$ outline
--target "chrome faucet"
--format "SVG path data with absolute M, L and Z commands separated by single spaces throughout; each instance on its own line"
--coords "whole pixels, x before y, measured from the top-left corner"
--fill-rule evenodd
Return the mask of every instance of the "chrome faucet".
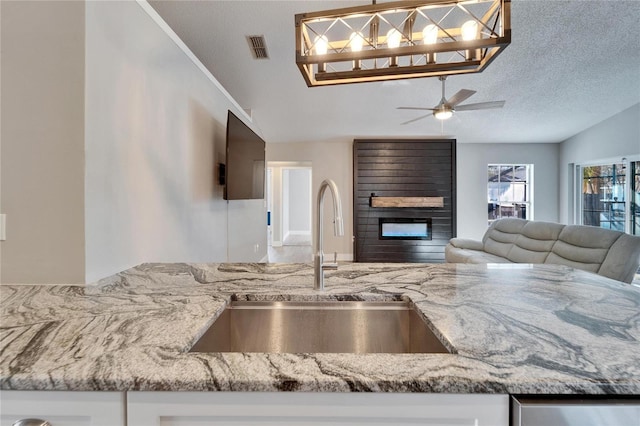
M 323 200 L 326 189 L 329 188 L 332 196 L 334 209 L 334 235 L 339 236 L 344 235 L 342 211 L 340 196 L 337 186 L 334 181 L 330 179 L 326 179 L 321 183 L 317 198 L 316 225 L 316 243 L 314 261 L 314 290 L 324 290 L 324 269 L 337 269 L 337 253 L 334 253 L 334 263 L 324 263 L 323 240 Z

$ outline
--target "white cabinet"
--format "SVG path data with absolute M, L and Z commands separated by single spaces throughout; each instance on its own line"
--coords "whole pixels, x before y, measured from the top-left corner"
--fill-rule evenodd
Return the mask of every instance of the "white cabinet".
M 48 421 L 53 426 L 125 426 L 125 416 L 126 410 L 125 393 L 119 392 L 83 392 L 61 391 L 0 391 L 0 426 L 11 426 L 18 420 L 28 418 L 36 418 Z
M 117 392 L 9 391 L 1 391 L 0 426 L 12 426 L 18 419 L 37 418 L 50 422 L 52 426 L 195 426 L 232 424 L 236 426 L 289 424 L 298 426 L 311 425 L 373 425 L 508 426 L 509 407 L 507 395 L 458 394 L 336 393 L 270 392 L 130 392 L 126 394 Z
M 509 395 L 455 394 L 340 393 L 264 392 L 128 392 L 127 417 L 129 426 L 193 426 L 233 424 L 234 426 L 265 425 L 372 425 L 380 426 L 384 425 L 509 426 Z

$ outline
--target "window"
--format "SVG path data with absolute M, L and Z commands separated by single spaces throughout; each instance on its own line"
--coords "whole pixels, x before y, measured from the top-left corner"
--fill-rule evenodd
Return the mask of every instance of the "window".
M 633 235 L 640 235 L 640 161 L 635 161 L 630 164 L 631 173 L 630 176 L 631 194 L 632 194 L 630 210 L 630 233 Z
M 586 165 L 581 166 L 581 180 L 580 185 L 581 201 L 581 210 L 580 219 L 582 224 L 621 231 L 640 236 L 640 161 L 627 161 L 623 158 L 623 161 L 604 164 Z
M 623 163 L 614 164 L 598 165 L 583 167 L 582 186 L 582 224 L 623 231 L 625 227 L 625 196 L 626 168 Z
M 488 164 L 488 223 L 491 224 L 494 220 L 506 217 L 515 217 L 525 219 L 533 219 L 532 189 L 533 183 L 533 165 L 529 164 L 520 165 L 502 164 Z

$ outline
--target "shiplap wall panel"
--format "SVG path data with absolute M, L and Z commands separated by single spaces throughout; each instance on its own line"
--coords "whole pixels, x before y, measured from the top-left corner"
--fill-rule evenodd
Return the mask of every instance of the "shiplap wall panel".
M 354 260 L 360 262 L 404 262 L 437 263 L 444 261 L 444 248 L 450 238 L 455 237 L 455 188 L 456 140 L 398 140 L 354 140 L 354 147 Z M 379 240 L 379 218 L 432 218 L 432 240 Z M 369 202 L 372 193 L 380 197 L 444 197 L 444 208 L 371 208 Z

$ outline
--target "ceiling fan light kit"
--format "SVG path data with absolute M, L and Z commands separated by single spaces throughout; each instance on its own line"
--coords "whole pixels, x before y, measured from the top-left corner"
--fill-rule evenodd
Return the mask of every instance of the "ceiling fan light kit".
M 480 72 L 487 66 L 511 43 L 510 0 L 440 0 L 414 1 L 400 1 L 299 14 L 295 15 L 296 45 L 296 63 L 309 87 L 353 83 L 449 75 Z
M 439 103 L 434 108 L 416 107 L 398 107 L 398 109 L 411 110 L 428 111 L 432 112 L 402 123 L 407 124 L 414 122 L 432 115 L 437 119 L 444 120 L 451 118 L 456 111 L 467 111 L 487 109 L 500 108 L 504 107 L 505 101 L 493 101 L 459 105 L 464 101 L 476 93 L 476 91 L 467 89 L 461 89 L 448 99 L 445 97 L 445 88 L 446 76 L 440 76 L 439 79 L 442 83 L 442 97 Z
M 441 120 L 445 120 L 451 118 L 453 115 L 453 110 L 442 107 L 439 109 L 435 110 L 433 114 L 437 119 Z

